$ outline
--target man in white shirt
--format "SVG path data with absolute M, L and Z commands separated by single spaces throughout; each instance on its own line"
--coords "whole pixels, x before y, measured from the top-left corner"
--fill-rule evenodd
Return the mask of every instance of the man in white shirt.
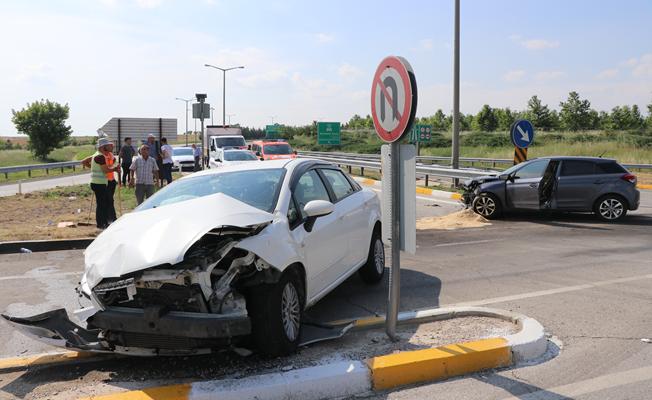
M 172 157 L 173 151 L 172 147 L 167 143 L 167 138 L 163 137 L 161 140 L 161 151 L 163 171 L 163 177 L 169 185 L 172 181 L 172 171 L 173 161 Z

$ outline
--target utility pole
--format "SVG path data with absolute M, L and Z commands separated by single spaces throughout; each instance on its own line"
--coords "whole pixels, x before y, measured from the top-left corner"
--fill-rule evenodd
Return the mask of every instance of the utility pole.
M 235 114 L 227 114 L 229 127 L 231 124 L 231 117 L 237 115 Z
M 214 125 L 213 119 L 214 115 L 214 112 L 215 108 L 214 107 L 210 107 L 211 113 L 211 125 Z
M 459 169 L 459 154 L 460 150 L 459 143 L 459 122 L 459 94 L 460 50 L 460 0 L 455 0 L 455 11 L 454 34 L 454 51 L 453 100 L 453 116 L 452 120 L 453 124 L 452 129 L 452 169 Z M 459 183 L 457 177 L 453 181 L 455 187 Z
M 203 66 L 212 68 L 217 69 L 223 72 L 223 126 L 226 126 L 225 100 L 225 82 L 226 72 L 235 69 L 242 69 L 246 67 L 242 66 L 239 66 L 226 68 L 222 68 L 217 66 L 206 64 Z
M 192 99 L 188 99 L 178 98 L 177 96 L 176 100 L 184 101 L 185 103 L 186 108 L 185 125 L 185 131 L 184 135 L 186 140 L 185 139 L 186 144 L 184 145 L 188 146 L 188 103 L 192 101 Z

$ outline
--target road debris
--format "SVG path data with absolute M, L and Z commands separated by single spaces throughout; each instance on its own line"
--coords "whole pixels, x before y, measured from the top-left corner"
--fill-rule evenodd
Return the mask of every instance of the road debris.
M 491 225 L 488 220 L 469 209 L 465 209 L 445 216 L 437 217 L 427 217 L 417 220 L 416 224 L 417 230 L 429 230 L 433 229 L 450 230 L 465 228 L 472 228 L 483 227 Z

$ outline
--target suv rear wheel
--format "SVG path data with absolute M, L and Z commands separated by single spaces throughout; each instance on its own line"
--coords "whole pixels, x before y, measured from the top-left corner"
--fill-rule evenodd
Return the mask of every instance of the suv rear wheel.
M 473 201 L 472 205 L 473 211 L 482 216 L 488 219 L 494 219 L 499 217 L 501 213 L 501 207 L 498 199 L 493 194 L 489 193 L 480 193 Z
M 278 282 L 274 284 L 262 284 L 251 289 L 247 305 L 252 324 L 252 337 L 257 348 L 264 354 L 270 356 L 278 356 L 290 354 L 295 352 L 299 343 L 305 298 L 302 280 L 296 269 L 291 268 L 283 272 Z
M 610 194 L 602 197 L 597 200 L 594 206 L 594 212 L 601 220 L 609 222 L 617 221 L 623 218 L 627 213 L 627 207 L 626 203 L 622 197 L 614 194 Z

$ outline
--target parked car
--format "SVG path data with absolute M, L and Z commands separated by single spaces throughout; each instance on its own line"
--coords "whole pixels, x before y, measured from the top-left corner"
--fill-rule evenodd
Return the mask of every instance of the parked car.
M 201 352 L 249 336 L 261 352 L 271 355 L 287 354 L 295 351 L 300 341 L 304 312 L 355 272 L 366 282 L 372 284 L 382 281 L 385 269 L 385 256 L 381 235 L 379 199 L 373 191 L 362 188 L 335 165 L 316 160 L 299 159 L 247 163 L 199 172 L 184 177 L 163 188 L 130 213 L 123 215 L 98 236 L 85 251 L 85 270 L 78 290 L 91 304 L 75 313 L 78 319 L 87 323 L 85 328 L 70 321 L 64 308 L 25 318 L 3 315 L 11 324 L 50 343 L 82 350 L 144 355 Z
M 639 207 L 640 194 L 636 187 L 637 178 L 614 160 L 610 159 L 583 157 L 546 157 L 530 160 L 507 169 L 499 175 L 482 177 L 469 180 L 464 183 L 465 192 L 462 200 L 477 213 L 489 219 L 499 217 L 503 211 L 514 210 L 553 210 L 579 212 L 594 212 L 596 216 L 605 221 L 617 221 L 626 216 L 628 210 L 635 210 Z
M 172 155 L 173 165 L 172 169 L 176 171 L 189 170 L 194 170 L 194 162 L 193 149 L 190 147 L 173 147 L 173 153 Z
M 214 154 L 216 158 L 210 160 L 210 167 L 213 168 L 234 165 L 253 161 L 258 162 L 260 161 L 253 152 L 248 150 L 234 149 L 226 148 L 228 149 L 218 149 Z
M 253 141 L 250 146 L 251 151 L 253 152 L 262 160 L 288 159 L 292 159 L 297 157 L 296 153 L 286 141 L 281 139 L 276 139 L 278 140 Z

